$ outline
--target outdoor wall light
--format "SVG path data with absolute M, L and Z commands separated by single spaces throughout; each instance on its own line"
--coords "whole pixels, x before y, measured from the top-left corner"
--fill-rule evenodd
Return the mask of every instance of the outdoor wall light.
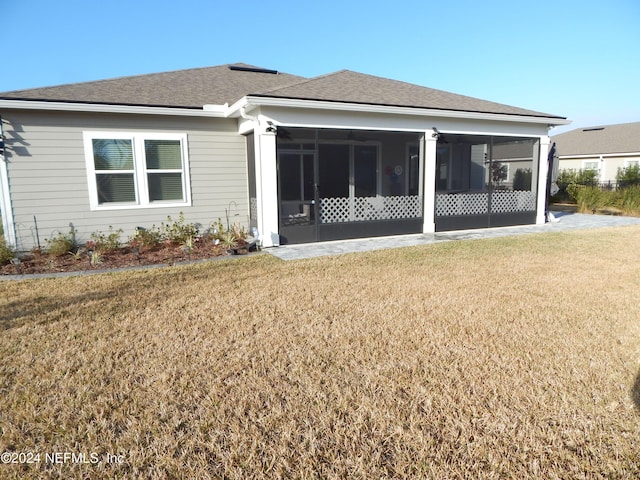
M 432 128 L 434 132 L 432 135 L 432 138 L 438 138 L 440 134 L 440 133 L 436 127 L 432 127 Z
M 267 121 L 268 126 L 269 125 L 265 130 L 266 132 L 273 133 L 277 133 L 277 128 L 278 127 L 274 126 L 273 122 L 269 121 Z

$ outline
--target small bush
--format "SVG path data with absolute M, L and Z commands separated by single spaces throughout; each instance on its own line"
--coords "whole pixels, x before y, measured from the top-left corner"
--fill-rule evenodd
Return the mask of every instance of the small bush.
M 581 185 L 592 186 L 597 186 L 599 181 L 599 176 L 597 171 L 589 169 L 585 170 L 579 170 L 577 174 L 576 182 Z
M 564 193 L 571 195 L 568 189 L 570 185 L 597 186 L 599 180 L 598 177 L 598 172 L 594 170 L 563 169 L 558 172 L 556 183 L 559 189 L 558 195 L 566 194 Z
M 93 266 L 103 263 L 103 258 L 102 254 L 99 250 L 95 250 L 91 252 L 90 259 L 90 264 Z
M 234 238 L 234 242 L 238 240 L 244 240 L 248 237 L 248 233 L 245 228 L 237 224 L 233 224 L 227 229 L 225 228 L 220 219 L 218 221 L 212 223 L 209 232 L 209 237 L 223 244 L 227 243 L 230 238 Z
M 532 178 L 532 170 L 529 168 L 518 168 L 514 174 L 513 187 L 514 190 L 531 190 Z
M 131 248 L 146 249 L 153 249 L 159 246 L 162 240 L 162 234 L 154 225 L 149 229 L 140 227 L 136 228 L 135 232 L 132 238 L 130 238 L 128 243 Z
M 174 221 L 169 215 L 167 218 L 168 224 L 162 223 L 161 226 L 161 231 L 163 239 L 173 244 L 184 244 L 193 240 L 199 233 L 199 229 L 197 225 L 193 223 L 186 223 L 182 211 L 177 220 Z
M 575 170 L 569 169 L 564 169 L 559 171 L 557 176 L 556 183 L 559 189 L 558 195 L 563 194 L 568 194 L 567 190 L 568 186 L 572 184 L 576 184 L 576 179 Z
M 237 239 L 244 240 L 249 236 L 247 230 L 242 226 L 237 224 L 233 224 L 230 228 L 230 230 L 234 235 Z
M 74 236 L 75 232 L 73 230 L 66 234 L 60 233 L 50 239 L 46 239 L 47 246 L 46 251 L 51 255 L 56 256 L 60 256 L 65 255 L 74 250 L 75 246 Z
M 109 234 L 104 234 L 98 231 L 91 234 L 90 238 L 92 243 L 93 249 L 102 252 L 110 252 L 117 251 L 121 247 L 120 236 L 123 232 L 122 228 L 114 231 L 112 226 L 109 226 Z
M 616 175 L 616 179 L 618 183 L 618 188 L 624 188 L 633 186 L 640 185 L 640 165 L 631 165 L 625 168 L 619 168 Z
M 3 236 L 0 235 L 0 265 L 6 264 L 12 260 L 16 255 L 16 253 L 11 246 L 7 244 Z

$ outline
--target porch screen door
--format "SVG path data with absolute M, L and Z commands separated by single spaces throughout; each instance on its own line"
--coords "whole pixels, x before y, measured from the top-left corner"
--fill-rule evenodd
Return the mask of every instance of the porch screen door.
M 317 237 L 317 191 L 315 179 L 315 155 L 311 153 L 279 153 L 278 158 L 279 214 L 280 232 L 285 243 L 300 243 L 316 241 Z

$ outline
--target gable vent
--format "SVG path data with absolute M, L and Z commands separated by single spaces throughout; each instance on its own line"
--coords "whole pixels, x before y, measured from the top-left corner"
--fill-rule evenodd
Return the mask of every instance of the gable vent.
M 596 131 L 604 130 L 606 128 L 602 127 L 594 127 L 590 128 L 586 128 L 582 130 L 583 132 Z
M 229 70 L 236 71 L 248 72 L 259 73 L 272 74 L 276 75 L 279 73 L 277 70 L 257 68 L 253 67 L 247 67 L 231 65 L 230 67 L 229 65 Z

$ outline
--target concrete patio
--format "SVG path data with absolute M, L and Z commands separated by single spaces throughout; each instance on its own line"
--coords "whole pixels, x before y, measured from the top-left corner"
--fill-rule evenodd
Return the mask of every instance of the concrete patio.
M 555 232 L 585 229 L 640 225 L 640 217 L 582 214 L 563 212 L 553 212 L 558 222 L 541 225 L 517 226 L 488 229 L 445 232 L 430 234 L 420 234 L 345 240 L 293 245 L 288 245 L 266 249 L 265 251 L 283 260 L 293 260 L 393 248 L 430 244 L 438 242 L 490 238 L 548 232 Z

